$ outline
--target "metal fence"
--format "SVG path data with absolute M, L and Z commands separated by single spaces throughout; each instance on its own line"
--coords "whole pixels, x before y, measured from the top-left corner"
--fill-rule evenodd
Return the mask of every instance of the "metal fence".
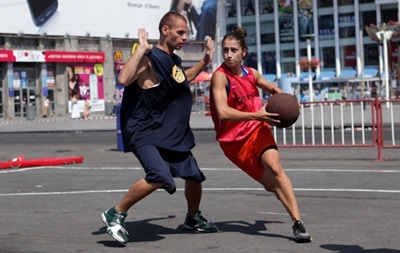
M 377 99 L 349 100 L 318 102 L 307 102 L 301 103 L 301 113 L 296 123 L 292 126 L 288 128 L 273 128 L 273 132 L 277 143 L 280 147 L 301 148 L 307 147 L 311 148 L 330 147 L 376 147 L 378 154 L 377 160 L 382 160 L 382 150 L 385 148 L 400 148 L 400 99 L 385 100 L 376 98 Z

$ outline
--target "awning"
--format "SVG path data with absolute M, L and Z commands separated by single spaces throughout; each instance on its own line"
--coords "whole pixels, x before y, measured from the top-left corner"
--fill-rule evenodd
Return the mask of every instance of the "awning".
M 352 69 L 345 69 L 347 70 L 342 70 L 340 74 L 337 78 L 340 79 L 346 79 L 355 78 L 357 73 L 357 71 Z
M 263 76 L 266 80 L 270 82 L 274 82 L 276 79 L 276 75 L 274 74 L 264 74 Z
M 212 73 L 209 73 L 205 71 L 203 71 L 190 83 L 197 83 L 211 81 Z
M 336 72 L 332 70 L 329 70 L 325 71 L 321 71 L 319 76 L 315 79 L 318 81 L 328 80 L 332 80 L 336 73 Z
M 309 73 L 307 72 L 301 72 L 299 78 L 300 81 L 308 81 L 309 79 Z M 315 75 L 315 74 L 313 71 L 311 74 L 311 79 L 314 79 Z
M 378 69 L 376 68 L 365 68 L 364 71 L 364 75 L 363 77 L 361 73 L 360 75 L 359 73 L 358 78 L 363 78 L 361 77 L 367 78 L 371 78 L 376 77 L 378 73 Z

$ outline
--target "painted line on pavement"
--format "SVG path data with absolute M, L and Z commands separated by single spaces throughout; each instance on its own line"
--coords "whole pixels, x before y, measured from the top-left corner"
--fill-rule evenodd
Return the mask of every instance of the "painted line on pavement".
M 75 167 L 67 166 L 69 167 L 61 166 L 42 166 L 44 167 L 39 167 L 7 169 L 0 170 L 0 174 L 11 173 L 16 173 L 33 170 L 53 169 L 68 170 L 144 170 L 140 167 Z M 361 169 L 319 169 L 294 168 L 290 169 L 283 169 L 287 172 L 332 172 L 355 173 L 400 173 L 400 170 L 390 169 L 373 169 L 369 170 Z M 241 171 L 240 169 L 236 168 L 201 168 L 202 171 Z
M 0 197 L 15 196 L 32 196 L 55 195 L 72 195 L 96 193 L 118 193 L 127 192 L 127 190 L 120 190 L 98 190 L 76 191 L 50 192 L 37 192 L 15 193 L 8 193 L 0 194 Z M 364 192 L 373 193 L 396 193 L 396 194 L 400 193 L 400 190 L 394 190 L 372 189 L 324 189 L 302 188 L 294 188 L 294 191 L 302 191 L 325 192 L 361 192 L 366 193 Z M 203 188 L 203 191 L 235 191 L 235 192 L 240 191 L 265 191 L 265 188 Z M 178 188 L 177 191 L 184 191 L 184 188 Z M 165 191 L 159 188 L 158 192 L 163 192 Z

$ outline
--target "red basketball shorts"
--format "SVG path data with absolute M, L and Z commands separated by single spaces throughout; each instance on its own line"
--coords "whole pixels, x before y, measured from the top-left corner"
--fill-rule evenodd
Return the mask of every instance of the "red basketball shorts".
M 265 122 L 255 129 L 253 133 L 243 140 L 230 142 L 221 142 L 220 145 L 226 156 L 237 166 L 251 177 L 256 180 L 260 179 L 264 173 L 265 169 L 261 162 L 261 155 L 267 150 L 271 148 L 278 149 L 271 130 Z

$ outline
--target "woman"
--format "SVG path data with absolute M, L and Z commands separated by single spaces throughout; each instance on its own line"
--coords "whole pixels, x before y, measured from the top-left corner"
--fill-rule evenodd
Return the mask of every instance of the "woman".
M 277 146 L 269 126 L 279 122 L 271 117 L 278 115 L 266 112 L 266 104 L 262 105 L 258 90 L 260 88 L 272 94 L 284 92 L 281 89 L 269 82 L 255 69 L 241 64 L 248 54 L 248 50 L 245 40 L 247 34 L 245 30 L 236 26 L 233 31 L 225 35 L 222 41 L 222 51 L 224 63 L 213 73 L 211 84 L 211 112 L 216 132 L 216 137 L 226 156 L 235 164 L 251 177 L 262 185 L 267 191 L 274 192 L 289 214 L 293 223 L 292 228 L 296 242 L 311 242 L 311 237 L 304 227 L 298 208 L 291 181 L 284 171 L 280 162 Z

